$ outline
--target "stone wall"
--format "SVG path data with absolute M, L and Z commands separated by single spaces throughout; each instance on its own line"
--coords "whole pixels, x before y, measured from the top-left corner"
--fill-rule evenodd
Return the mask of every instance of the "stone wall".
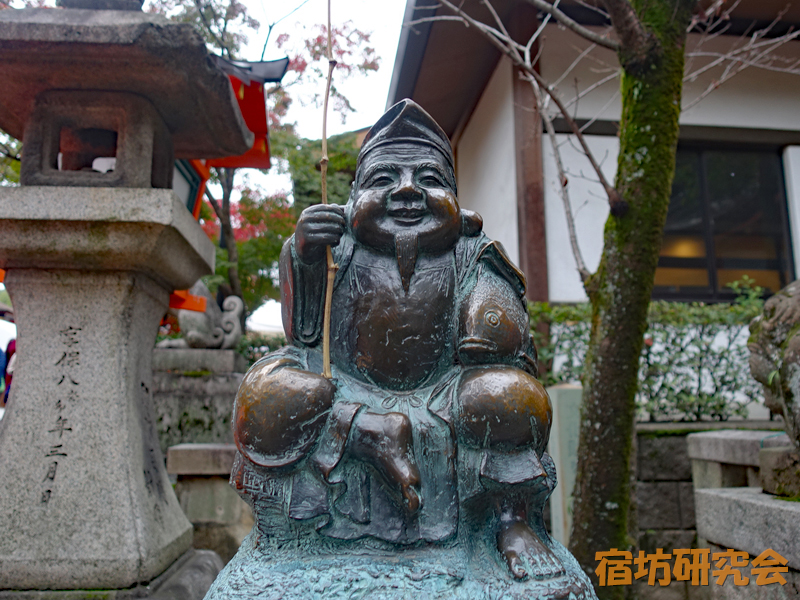
M 637 435 L 637 478 L 636 491 L 638 507 L 639 535 L 639 548 L 648 553 L 654 553 L 660 548 L 669 553 L 676 548 L 696 548 L 696 532 L 691 464 L 687 453 L 686 436 L 688 432 L 662 429 L 640 425 Z M 668 587 L 648 586 L 644 580 L 639 580 L 634 585 L 638 597 L 657 600 L 683 600 L 695 597 L 685 582 L 672 581 Z
M 780 430 L 780 423 L 776 421 L 729 421 L 723 422 L 679 423 L 642 423 L 637 426 L 637 493 L 640 549 L 648 553 L 654 553 L 660 548 L 669 553 L 674 549 L 697 548 L 697 537 L 692 466 L 688 451 L 687 435 L 694 432 L 722 429 L 771 429 Z M 639 598 L 658 600 L 699 600 L 707 598 L 708 589 L 676 581 L 665 587 L 656 586 L 652 587 L 641 581 L 634 584 Z M 741 485 L 747 485 L 746 479 Z
M 233 443 L 231 424 L 231 418 L 234 398 L 243 377 L 242 373 L 227 373 L 188 375 L 176 372 L 155 371 L 153 375 L 153 400 L 157 418 L 157 424 L 162 452 L 166 455 L 168 447 L 184 443 Z
M 641 549 L 653 553 L 657 547 L 667 551 L 671 548 L 691 548 L 696 538 L 691 464 L 687 454 L 686 439 L 687 432 L 646 429 L 640 426 L 637 437 L 638 448 L 637 465 L 637 484 L 636 488 Z

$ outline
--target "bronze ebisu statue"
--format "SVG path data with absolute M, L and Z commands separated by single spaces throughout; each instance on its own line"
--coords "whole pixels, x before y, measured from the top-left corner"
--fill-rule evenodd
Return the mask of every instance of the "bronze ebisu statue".
M 537 362 L 524 299 L 525 280 L 498 243 L 483 235 L 481 217 L 458 207 L 452 148 L 446 134 L 420 106 L 406 99 L 389 109 L 365 137 L 348 205 L 315 205 L 302 212 L 295 234 L 283 247 L 280 266 L 284 326 L 290 345 L 255 363 L 243 380 L 234 405 L 234 437 L 239 451 L 230 480 L 253 506 L 257 524 L 238 553 L 212 587 L 207 598 L 263 598 L 280 589 L 282 598 L 405 598 L 419 594 L 427 598 L 595 598 L 590 583 L 568 552 L 547 535 L 541 509 L 556 484 L 555 468 L 546 450 L 552 418 L 550 399 L 537 377 Z M 339 267 L 333 290 L 331 340 L 333 379 L 323 378 L 321 345 L 327 245 Z

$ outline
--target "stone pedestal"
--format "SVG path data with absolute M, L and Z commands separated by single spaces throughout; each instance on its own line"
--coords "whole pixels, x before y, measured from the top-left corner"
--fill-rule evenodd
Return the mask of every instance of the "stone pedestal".
M 717 600 L 800 600 L 800 551 L 796 540 L 800 537 L 800 504 L 780 499 L 765 493 L 757 488 L 730 488 L 726 489 L 699 489 L 695 491 L 698 537 L 698 547 L 711 547 L 712 553 L 731 549 L 747 552 L 750 561 L 769 547 L 787 560 L 788 572 L 782 574 L 787 583 L 783 586 L 777 583 L 765 586 L 758 586 L 749 569 L 741 571 L 749 580 L 747 586 L 737 586 L 728 581 L 722 586 L 712 584 L 709 588 L 709 598 Z
M 247 367 L 247 360 L 235 350 L 199 349 L 157 349 L 153 350 L 153 397 L 161 448 L 165 455 L 170 446 L 199 443 L 204 444 L 210 443 L 233 444 L 231 417 L 234 399 Z M 230 463 L 225 477 L 230 474 Z
M 749 567 L 742 569 L 742 575 L 747 578 L 747 585 L 735 585 L 730 579 L 718 586 L 713 579 L 701 598 L 719 600 L 800 600 L 800 555 L 796 541 L 800 535 L 800 504 L 778 498 L 762 491 L 758 484 L 759 455 L 767 450 L 777 450 L 789 443 L 787 436 L 781 432 L 724 430 L 694 434 L 688 437 L 688 451 L 693 463 L 698 547 L 709 547 L 712 553 L 732 549 L 749 554 L 749 562 L 766 550 L 772 549 L 786 559 L 788 572 L 782 574 L 786 582 L 785 586 L 777 583 L 759 586 Z
M 254 520 L 251 508 L 228 484 L 236 450 L 234 444 L 197 444 L 189 443 L 170 447 L 167 453 L 167 469 L 169 474 L 177 477 L 175 491 L 184 512 L 194 527 L 194 548 L 214 550 L 226 564 L 235 555 L 244 539 L 253 528 Z
M 788 438 L 784 433 L 764 430 L 741 431 L 728 429 L 690 434 L 687 439 L 689 457 L 692 461 L 693 484 L 695 489 L 737 487 L 756 487 L 760 485 L 759 474 L 759 452 L 761 448 L 786 446 L 789 442 Z
M 572 496 L 577 472 L 577 453 L 580 429 L 580 410 L 582 399 L 582 386 L 564 384 L 548 388 L 548 393 L 551 399 L 553 410 L 553 420 L 548 447 L 548 451 L 554 462 L 559 479 L 559 484 L 554 490 L 550 498 L 551 536 L 563 545 L 568 546 L 572 523 Z
M 192 530 L 169 484 L 157 438 L 152 405 L 152 350 L 159 321 L 167 309 L 170 290 L 186 288 L 213 266 L 213 247 L 171 190 L 38 187 L 0 189 L 0 267 L 7 270 L 6 284 L 16 309 L 18 363 L 8 407 L 0 431 L 0 590 L 120 590 L 154 580 L 191 547 Z

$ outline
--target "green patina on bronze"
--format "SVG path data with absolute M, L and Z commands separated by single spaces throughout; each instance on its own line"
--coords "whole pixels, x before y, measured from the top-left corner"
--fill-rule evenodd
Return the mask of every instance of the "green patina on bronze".
M 282 297 L 288 346 L 262 357 L 245 375 L 234 405 L 233 430 L 238 452 L 230 482 L 253 506 L 257 525 L 210 590 L 206 600 L 262 598 L 279 589 L 282 599 L 375 597 L 390 600 L 413 597 L 472 600 L 567 598 L 585 600 L 596 598 L 588 579 L 570 553 L 547 534 L 542 509 L 557 481 L 553 461 L 545 451 L 552 421 L 551 401 L 537 377 L 537 360 L 526 309 L 524 278 L 499 245 L 483 235 L 481 217 L 458 206 L 451 144 L 439 126 L 416 104 L 407 99 L 390 108 L 364 139 L 348 206 L 320 205 L 305 209 L 281 256 Z M 339 267 L 332 291 L 331 347 L 332 379 L 322 376 L 322 308 L 326 245 Z

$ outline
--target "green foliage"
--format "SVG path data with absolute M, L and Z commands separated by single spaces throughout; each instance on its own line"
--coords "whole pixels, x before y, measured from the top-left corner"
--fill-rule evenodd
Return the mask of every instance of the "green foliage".
M 248 366 L 252 366 L 257 361 L 270 352 L 274 351 L 288 344 L 285 337 L 282 333 L 269 334 L 249 331 L 240 340 L 236 350 L 248 360 Z
M 552 305 L 546 302 L 531 302 L 529 306 L 530 321 L 535 326 L 547 326 L 549 337 L 539 329 L 533 329 L 532 332 L 538 353 L 542 383 L 547 386 L 580 381 L 591 328 L 591 307 L 590 303 Z M 557 368 L 553 370 L 554 362 Z
M 282 245 L 294 231 L 295 220 L 287 199 L 282 195 L 265 195 L 259 190 L 246 187 L 241 189 L 241 200 L 231 205 L 231 216 L 238 253 L 238 273 L 247 311 L 251 314 L 269 298 L 275 299 L 279 298 L 278 275 L 278 263 Z M 228 271 L 232 265 L 228 258 L 227 250 L 217 247 L 215 275 L 207 278 L 204 282 L 214 294 L 222 283 L 228 282 Z M 204 227 L 212 240 L 217 241 L 219 229 L 213 221 L 205 221 Z
M 22 143 L 0 130 L 0 186 L 19 185 L 20 161 Z
M 287 162 L 293 185 L 294 209 L 296 217 L 306 208 L 321 201 L 321 178 L 319 164 L 322 155 L 321 140 L 310 140 L 297 137 L 289 127 L 271 132 L 271 142 L 274 155 L 283 157 Z M 359 148 L 356 142 L 356 134 L 351 132 L 331 137 L 328 141 L 328 151 L 329 159 L 327 180 L 329 203 L 345 204 L 349 197 L 351 185 L 354 179 Z
M 763 309 L 762 289 L 754 285 L 752 279 L 746 277 L 730 286 L 739 295 L 733 304 L 713 304 L 654 301 L 649 304 L 647 329 L 639 366 L 639 386 L 636 400 L 639 413 L 646 413 L 651 421 L 666 420 L 696 421 L 706 419 L 724 420 L 733 415 L 744 416 L 745 404 L 762 397 L 760 386 L 750 375 L 746 342 L 749 322 Z M 550 334 L 547 340 L 539 330 L 534 332 L 543 371 L 542 379 L 545 385 L 581 382 L 591 326 L 591 308 L 589 304 L 569 305 L 550 305 L 546 303 L 531 303 L 529 309 L 532 323 L 548 325 Z

